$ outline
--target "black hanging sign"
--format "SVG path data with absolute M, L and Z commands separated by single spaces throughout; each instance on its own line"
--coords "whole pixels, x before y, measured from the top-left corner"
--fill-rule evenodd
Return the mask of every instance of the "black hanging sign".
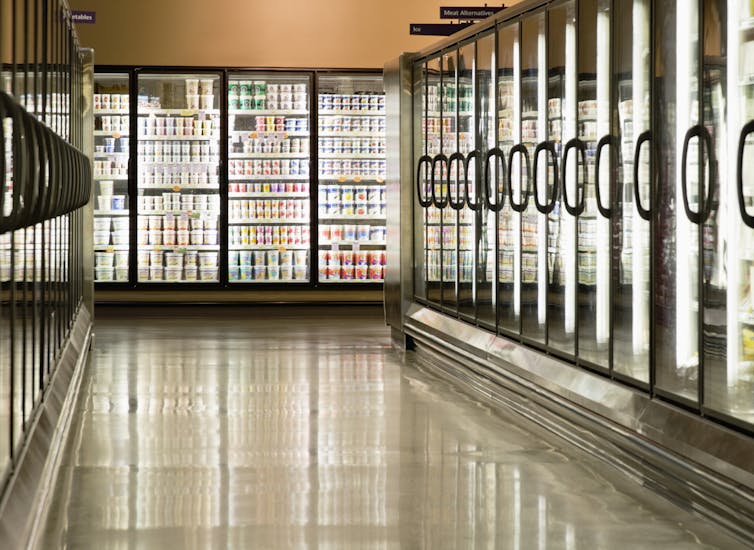
M 468 20 L 479 20 L 484 19 L 493 15 L 504 9 L 504 6 L 496 7 L 490 7 L 485 6 L 481 7 L 440 7 L 440 18 L 443 19 Z
M 432 24 L 410 23 L 410 35 L 449 36 L 471 25 L 471 23 L 449 24 Z

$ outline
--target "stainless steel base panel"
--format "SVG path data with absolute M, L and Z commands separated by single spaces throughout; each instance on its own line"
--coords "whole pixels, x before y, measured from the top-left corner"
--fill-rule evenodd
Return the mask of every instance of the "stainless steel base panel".
M 754 545 L 754 439 L 603 377 L 580 369 L 547 355 L 416 304 L 411 304 L 404 322 L 405 334 L 412 339 L 420 360 L 435 371 L 459 384 L 490 404 L 507 407 L 597 457 L 679 505 L 714 521 L 747 544 Z
M 0 503 L 0 549 L 33 548 L 37 545 L 37 538 L 44 530 L 46 516 L 57 478 L 60 463 L 65 451 L 71 421 L 74 413 L 83 370 L 88 359 L 92 333 L 92 314 L 83 305 L 79 310 L 69 339 L 64 348 L 36 414 L 31 421 L 15 467 Z

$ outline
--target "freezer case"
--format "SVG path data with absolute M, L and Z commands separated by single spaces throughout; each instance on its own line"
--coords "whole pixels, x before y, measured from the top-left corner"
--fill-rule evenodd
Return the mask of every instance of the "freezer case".
M 385 134 L 385 99 L 382 75 L 325 75 L 318 78 L 317 100 L 318 142 L 318 181 L 317 186 L 318 208 L 318 282 L 323 283 L 383 283 L 386 257 Z
M 128 73 L 99 73 L 95 75 L 93 101 L 94 115 L 94 216 L 95 282 L 129 282 L 130 248 L 130 204 L 128 186 L 129 175 L 130 101 L 130 81 Z
M 138 74 L 137 163 L 138 174 L 137 219 L 137 280 L 141 283 L 215 283 L 219 281 L 218 272 L 220 244 L 218 226 L 220 214 L 220 114 L 219 97 L 221 78 L 219 73 L 145 73 Z
M 228 78 L 228 277 L 229 283 L 306 283 L 310 281 L 310 172 L 311 112 L 309 101 L 311 79 L 310 75 L 246 73 L 231 73 Z

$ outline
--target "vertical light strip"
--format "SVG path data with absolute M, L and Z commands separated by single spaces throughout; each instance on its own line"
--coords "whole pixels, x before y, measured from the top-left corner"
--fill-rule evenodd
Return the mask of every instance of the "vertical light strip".
M 598 9 L 597 20 L 597 132 L 597 138 L 610 133 L 610 40 L 610 20 L 611 16 L 609 2 L 602 2 L 606 7 Z M 609 340 L 610 252 L 610 220 L 598 215 L 597 220 L 596 249 L 596 261 L 597 265 L 596 282 L 596 338 L 598 344 L 606 344 Z M 600 181 L 603 185 L 602 192 L 603 204 L 610 196 L 610 161 L 609 156 L 604 159 L 601 167 L 595 166 L 595 170 L 600 170 Z
M 563 111 L 564 117 L 564 124 L 562 140 L 562 147 L 572 138 L 577 137 L 576 118 L 578 90 L 577 85 L 577 62 L 576 19 L 574 13 L 575 5 L 572 1 L 567 12 L 565 30 L 565 87 Z M 576 322 L 576 266 L 577 256 L 575 252 L 575 233 L 576 219 L 563 208 L 559 212 L 563 225 L 563 232 L 561 236 L 564 248 L 565 290 L 565 333 L 574 333 Z M 569 175 L 562 185 L 568 185 L 569 193 L 572 202 L 578 202 L 578 152 L 574 151 L 569 156 L 567 170 L 563 173 Z
M 744 248 L 740 246 L 730 246 L 725 257 L 728 277 L 726 313 L 727 319 L 727 355 L 726 360 L 727 382 L 729 387 L 736 384 L 739 369 L 741 340 L 740 304 L 745 301 L 741 291 L 744 287 L 742 276 L 742 259 L 739 255 Z M 738 15 L 742 11 L 738 0 L 732 0 L 728 11 L 727 22 L 727 49 L 728 61 L 727 96 L 728 130 L 727 134 L 728 144 L 727 149 L 732 152 L 737 151 L 739 132 L 743 124 L 739 81 L 742 75 L 739 69 L 739 50 L 741 46 L 738 28 L 740 22 Z M 719 166 L 726 170 L 725 179 L 728 183 L 726 197 L 730 215 L 721 218 L 726 220 L 728 241 L 732 244 L 739 242 L 746 243 L 741 237 L 743 226 L 737 206 L 738 202 L 736 181 L 737 176 L 735 163 L 723 163 L 722 158 Z
M 521 123 L 521 84 L 520 43 L 519 27 L 517 26 L 513 46 L 513 83 L 512 87 L 513 97 L 513 142 L 517 144 L 522 142 Z M 521 214 L 513 211 L 513 222 L 514 264 L 513 268 L 514 278 L 514 312 L 516 317 L 520 317 L 521 311 L 521 256 L 522 252 L 521 245 Z M 517 201 L 522 199 L 520 191 L 523 185 L 523 180 L 519 177 L 513 194 Z M 526 184 L 531 186 L 531 181 L 527 180 Z M 520 167 L 523 160 L 519 160 Z M 514 182 L 509 182 L 512 186 Z
M 639 215 L 635 201 L 632 211 L 632 302 L 633 307 L 632 326 L 632 342 L 634 355 L 638 355 L 648 351 L 648 299 L 648 278 L 644 275 L 648 268 L 648 260 L 645 256 L 650 245 L 648 238 L 648 224 Z M 634 84 L 633 89 L 633 140 L 635 145 L 638 137 L 644 130 L 648 129 L 649 113 L 647 106 L 649 101 L 649 77 L 647 73 L 651 70 L 650 45 L 649 35 L 650 29 L 649 0 L 635 0 L 633 6 L 633 30 L 634 34 L 632 60 Z M 642 169 L 638 174 L 642 177 Z
M 696 57 L 694 53 L 699 35 L 697 2 L 689 2 L 676 6 L 676 119 L 675 140 L 676 158 L 675 173 L 676 219 L 675 252 L 676 264 L 675 268 L 676 286 L 676 367 L 680 367 L 689 363 L 693 358 L 696 347 L 696 325 L 699 305 L 694 303 L 694 295 L 692 287 L 692 278 L 695 271 L 691 264 L 698 255 L 693 252 L 697 249 L 697 243 L 692 237 L 693 226 L 683 208 L 682 170 L 686 169 L 687 181 L 687 194 L 690 202 L 692 197 L 693 182 L 698 182 L 698 166 L 691 160 L 699 155 L 692 154 L 694 144 L 701 148 L 699 139 L 692 140 L 689 146 L 689 153 L 686 167 L 683 166 L 682 153 L 686 131 L 697 122 L 697 117 L 691 113 L 699 107 L 690 100 L 694 88 L 695 65 Z
M 538 78 L 537 82 L 538 92 L 538 118 L 537 141 L 541 142 L 547 139 L 546 119 L 547 113 L 547 88 L 548 78 L 546 57 L 545 16 L 541 17 L 538 38 Z M 541 214 L 537 217 L 538 230 L 537 234 L 538 242 L 538 260 L 537 264 L 538 274 L 538 323 L 543 326 L 546 322 L 546 314 L 548 279 L 547 256 L 547 216 Z M 540 195 L 540 202 L 544 203 L 547 199 L 547 185 L 549 160 L 545 152 L 541 157 L 545 159 L 545 170 L 540 171 L 540 181 L 537 182 Z

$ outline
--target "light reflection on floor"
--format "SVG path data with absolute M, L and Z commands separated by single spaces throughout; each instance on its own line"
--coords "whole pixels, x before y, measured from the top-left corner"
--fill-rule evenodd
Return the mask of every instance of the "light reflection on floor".
M 736 543 L 708 525 L 577 451 L 527 432 L 515 416 L 490 411 L 414 365 L 409 353 L 404 364 L 391 349 L 379 308 L 255 308 L 242 309 L 114 310 L 98 313 L 95 359 L 85 383 L 74 448 L 62 479 L 43 548 L 270 548 L 377 549 L 400 548 L 580 549 L 736 547 Z

